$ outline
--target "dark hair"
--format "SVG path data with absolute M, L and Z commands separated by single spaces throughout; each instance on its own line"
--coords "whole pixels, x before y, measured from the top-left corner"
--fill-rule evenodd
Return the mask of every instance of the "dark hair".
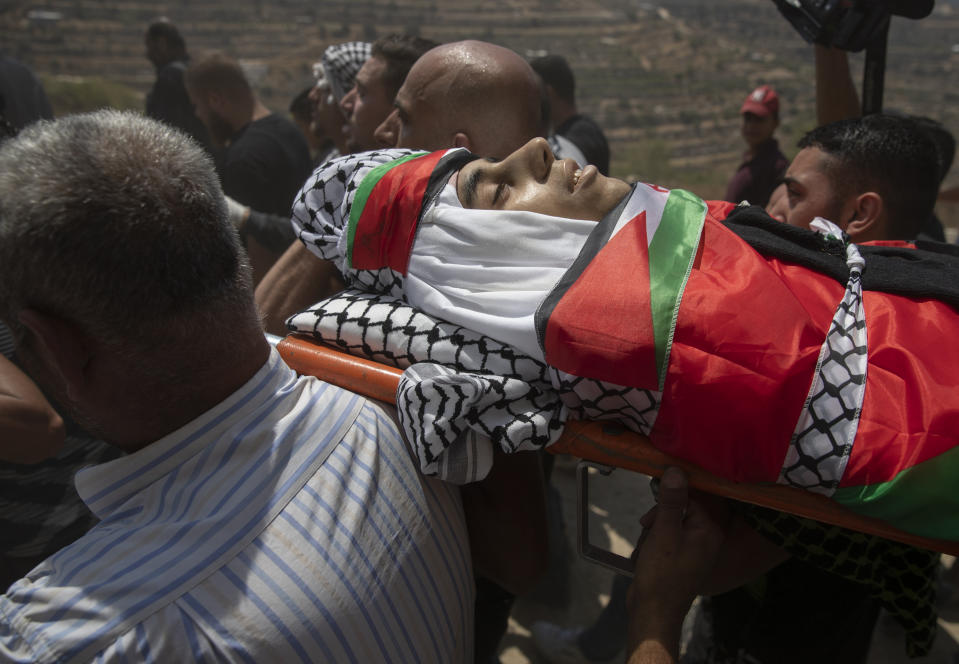
M 547 55 L 531 59 L 530 64 L 547 85 L 551 86 L 560 98 L 571 104 L 575 103 L 575 77 L 566 59 L 559 55 Z
M 176 27 L 166 19 L 162 19 L 154 22 L 149 25 L 146 32 L 146 37 L 151 40 L 162 39 L 174 50 L 185 51 L 185 42 L 182 36 Z
M 410 35 L 387 35 L 373 43 L 371 51 L 371 57 L 377 57 L 384 61 L 386 66 L 383 81 L 390 93 L 390 98 L 394 97 L 403 83 L 409 71 L 419 57 L 439 44 L 432 40 Z
M 204 92 L 218 92 L 230 97 L 247 101 L 252 99 L 253 95 L 252 89 L 239 63 L 232 58 L 221 53 L 209 53 L 195 60 L 190 64 L 186 71 L 184 80 L 187 88 L 193 91 Z
M 289 113 L 295 118 L 300 118 L 309 120 L 311 116 L 311 103 L 309 99 L 309 95 L 314 86 L 308 86 L 294 97 L 289 106 Z
M 939 186 L 939 159 L 935 145 L 914 119 L 878 114 L 830 123 L 810 131 L 798 143 L 799 148 L 816 147 L 829 156 L 825 163 L 826 170 L 843 197 L 874 191 L 880 195 L 888 213 L 890 239 L 913 240 L 932 213 Z
M 951 168 L 954 158 L 956 147 L 956 141 L 952 133 L 936 120 L 922 116 L 911 116 L 923 132 L 930 138 L 936 147 L 939 160 L 939 183 L 943 181 Z

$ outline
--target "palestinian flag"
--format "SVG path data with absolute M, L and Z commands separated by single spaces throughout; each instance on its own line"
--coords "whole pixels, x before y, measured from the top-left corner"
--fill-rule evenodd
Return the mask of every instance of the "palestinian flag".
M 459 149 L 429 153 L 416 153 L 378 166 L 363 178 L 354 197 L 347 228 L 347 267 L 357 270 L 375 270 L 389 268 L 400 274 L 405 275 L 420 218 L 432 200 L 454 172 L 476 157 L 467 151 Z
M 575 263 L 541 306 L 536 316 L 537 330 L 548 364 L 567 372 L 623 385 L 662 390 L 677 316 L 684 288 L 697 252 L 707 210 L 706 204 L 696 196 L 681 190 L 669 191 L 652 185 L 638 184 L 624 201 L 598 224 Z

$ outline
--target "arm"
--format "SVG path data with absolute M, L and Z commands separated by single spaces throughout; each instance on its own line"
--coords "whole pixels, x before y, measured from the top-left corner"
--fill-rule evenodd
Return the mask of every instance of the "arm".
M 817 124 L 822 125 L 843 119 L 861 117 L 861 108 L 856 88 L 852 80 L 846 51 L 817 44 L 815 50 Z
M 65 437 L 63 421 L 33 382 L 4 356 L 0 355 L 0 440 L 4 441 L 0 453 L 0 460 L 16 463 L 35 463 L 54 455 L 62 445 Z
M 720 499 L 703 496 L 689 499 L 687 475 L 677 468 L 669 468 L 663 476 L 655 508 L 646 514 L 642 520 L 645 530 L 636 552 L 635 576 L 627 597 L 628 622 L 627 633 L 627 649 L 630 664 L 671 664 L 678 661 L 680 633 L 683 620 L 692 602 L 712 570 L 726 535 L 724 505 Z
M 515 595 L 521 595 L 531 590 L 539 580 L 548 563 L 548 545 L 546 503 L 546 490 L 539 453 L 525 452 L 506 454 L 494 445 L 494 463 L 488 476 L 481 481 L 460 486 L 475 574 L 489 579 Z
M 286 334 L 285 321 L 287 317 L 304 309 L 321 299 L 337 293 L 346 286 L 333 261 L 326 261 L 315 256 L 300 242 L 294 242 L 261 280 L 255 291 L 255 301 L 263 318 L 264 328 L 267 332 L 281 336 Z

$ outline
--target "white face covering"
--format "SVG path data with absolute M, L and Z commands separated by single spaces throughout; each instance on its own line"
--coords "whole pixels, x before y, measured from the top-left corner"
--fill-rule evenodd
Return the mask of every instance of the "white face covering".
M 543 355 L 535 336 L 531 334 L 534 314 L 542 301 L 572 264 L 596 223 L 592 221 L 568 219 L 524 211 L 463 209 L 454 186 L 450 181 L 421 219 L 410 259 L 405 288 L 407 300 L 433 316 L 485 333 L 542 361 Z
M 414 228 L 415 238 L 404 274 L 388 267 L 373 269 L 353 269 L 347 259 L 351 242 L 362 240 L 348 231 L 352 208 L 363 183 L 376 178 L 375 170 L 413 153 L 405 150 L 387 150 L 346 156 L 323 165 L 315 172 L 297 197 L 293 211 L 293 224 L 305 246 L 322 258 L 334 261 L 349 283 L 368 291 L 394 294 L 435 317 L 473 329 L 485 330 L 487 334 L 542 360 L 543 356 L 534 332 L 533 317 L 539 305 L 574 261 L 590 233 L 596 228 L 596 222 L 570 219 L 523 211 L 464 209 L 451 179 L 437 181 L 435 194 L 425 196 L 427 208 Z M 407 216 L 421 217 L 419 207 L 407 211 Z M 446 152 L 446 155 L 467 156 L 462 150 Z M 430 180 L 442 173 L 438 165 Z

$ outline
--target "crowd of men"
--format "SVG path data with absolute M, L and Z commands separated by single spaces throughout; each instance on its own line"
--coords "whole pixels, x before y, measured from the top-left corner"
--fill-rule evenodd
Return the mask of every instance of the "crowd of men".
M 477 41 L 446 43 L 403 35 L 331 45 L 314 68 L 315 84 L 300 93 L 289 110 L 300 126 L 263 105 L 241 64 L 221 52 L 190 58 L 177 27 L 163 20 L 148 27 L 144 46 L 157 75 L 143 115 L 103 111 L 27 126 L 0 147 L 0 410 L 4 549 L 0 564 L 0 661 L 318 661 L 495 662 L 514 597 L 530 590 L 547 563 L 547 464 L 536 453 L 502 455 L 485 481 L 458 488 L 421 475 L 389 408 L 286 367 L 263 333 L 285 334 L 287 317 L 346 287 L 338 270 L 298 242 L 288 221 L 291 204 L 315 167 L 339 155 L 391 147 L 435 151 L 461 147 L 489 160 L 503 159 L 537 137 L 547 137 L 553 152 L 609 173 L 610 149 L 598 124 L 577 109 L 573 70 L 555 54 L 528 61 L 503 46 Z M 608 610 L 589 629 L 533 628 L 538 647 L 552 661 L 604 661 L 625 649 L 634 662 L 678 662 L 681 623 L 696 595 L 711 594 L 712 643 L 701 661 L 863 661 L 882 600 L 870 587 L 823 570 L 777 539 L 761 536 L 720 500 L 690 493 L 684 473 L 670 469 L 662 479 L 655 513 L 643 517 L 647 532 L 636 554 L 634 581 L 615 581 Z M 777 92 L 760 85 L 741 108 L 747 151 L 726 196 L 764 206 L 772 218 L 806 228 L 818 216 L 836 222 L 854 242 L 913 240 L 926 228 L 947 163 L 923 126 L 909 118 L 880 115 L 831 121 L 805 135 L 790 165 L 773 137 L 780 120 Z M 506 562 L 478 534 L 492 534 L 512 544 Z M 756 601 L 744 588 L 765 573 L 766 595 Z M 836 599 L 832 607 L 813 607 L 825 592 Z M 800 646 L 782 635 L 804 633 Z

